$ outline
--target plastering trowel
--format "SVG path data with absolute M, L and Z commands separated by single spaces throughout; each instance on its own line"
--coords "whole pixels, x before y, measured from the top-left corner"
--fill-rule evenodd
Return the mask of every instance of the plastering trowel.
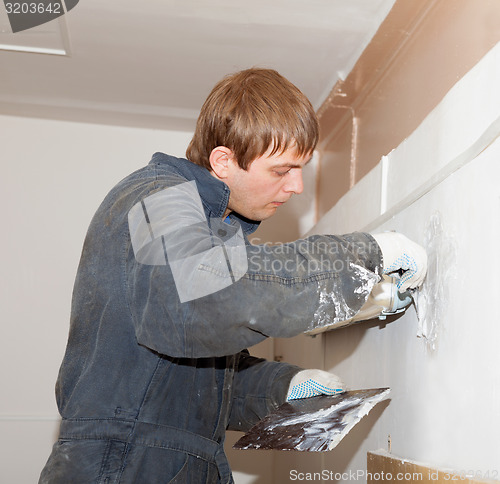
M 307 334 L 312 335 L 322 332 L 350 325 L 356 322 L 364 321 L 377 318 L 383 321 L 388 316 L 397 314 L 403 312 L 413 301 L 411 293 L 408 291 L 401 293 L 398 291 L 397 284 L 398 279 L 395 276 L 383 275 L 381 281 L 375 284 L 367 300 L 360 310 L 353 317 L 346 320 L 336 321 L 334 323 L 323 325 L 307 332 Z
M 234 446 L 235 449 L 265 449 L 311 451 L 328 451 L 333 449 L 342 439 L 375 405 L 386 397 L 390 390 L 385 388 L 349 391 L 333 396 L 319 396 L 294 400 L 287 402 L 253 426 Z
M 389 388 L 348 391 L 334 396 L 320 396 L 289 401 L 257 423 L 234 445 L 234 449 L 266 449 L 312 451 L 327 451 L 333 449 L 341 440 L 374 406 L 388 395 Z M 383 275 L 381 281 L 374 286 L 367 300 L 360 310 L 352 318 L 324 325 L 308 332 L 311 335 L 349 325 L 353 323 L 377 318 L 383 320 L 388 316 L 403 312 L 413 301 L 410 291 L 399 293 L 397 286 L 398 280 L 396 276 Z

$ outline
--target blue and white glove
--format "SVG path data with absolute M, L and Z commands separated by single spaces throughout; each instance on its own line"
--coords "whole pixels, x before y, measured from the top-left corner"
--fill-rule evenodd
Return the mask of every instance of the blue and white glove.
M 422 283 L 425 277 L 427 270 L 427 255 L 425 249 L 398 232 L 385 232 L 372 235 L 380 247 L 383 258 L 383 273 L 387 274 L 398 271 L 404 271 L 397 283 L 398 290 L 402 293 L 409 289 L 413 289 L 419 287 Z
M 287 396 L 287 401 L 295 399 L 307 398 L 320 395 L 333 395 L 344 392 L 346 389 L 344 382 L 337 376 L 331 373 L 324 371 L 315 369 L 299 371 L 291 380 Z

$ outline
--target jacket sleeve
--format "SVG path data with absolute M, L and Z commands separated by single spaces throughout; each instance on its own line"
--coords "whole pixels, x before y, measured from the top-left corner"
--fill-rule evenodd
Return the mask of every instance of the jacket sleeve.
M 252 426 L 271 412 L 285 401 L 290 381 L 296 373 L 303 369 L 286 363 L 273 362 L 251 356 L 245 349 L 239 355 L 239 361 L 234 376 L 232 405 L 228 425 L 228 430 L 248 431 Z
M 235 354 L 269 337 L 290 337 L 315 328 L 353 317 L 365 303 L 373 286 L 380 278 L 382 261 L 379 246 L 369 234 L 357 233 L 340 236 L 318 235 L 276 246 L 249 244 L 238 224 L 227 225 L 220 220 L 207 220 L 200 200 L 189 183 L 184 183 L 172 190 L 160 190 L 137 201 L 129 213 L 130 243 L 126 251 L 124 272 L 128 302 L 138 342 L 160 353 L 176 357 L 199 358 Z

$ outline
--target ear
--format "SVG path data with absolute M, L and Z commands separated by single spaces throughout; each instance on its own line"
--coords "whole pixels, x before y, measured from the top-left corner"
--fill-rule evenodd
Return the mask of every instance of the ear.
M 228 176 L 228 172 L 229 166 L 232 161 L 233 155 L 232 151 L 228 147 L 220 146 L 213 149 L 210 154 L 209 159 L 210 164 L 213 172 L 217 178 L 222 179 L 226 178 Z

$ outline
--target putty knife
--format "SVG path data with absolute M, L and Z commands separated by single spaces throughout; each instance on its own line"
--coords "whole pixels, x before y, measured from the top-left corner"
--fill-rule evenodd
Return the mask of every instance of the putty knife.
M 309 451 L 327 451 L 333 449 L 341 440 L 372 408 L 389 394 L 390 388 L 381 388 L 350 391 L 334 396 L 320 396 L 289 401 L 280 406 L 277 410 L 267 416 L 256 424 L 241 438 L 234 445 L 234 449 L 267 449 Z

